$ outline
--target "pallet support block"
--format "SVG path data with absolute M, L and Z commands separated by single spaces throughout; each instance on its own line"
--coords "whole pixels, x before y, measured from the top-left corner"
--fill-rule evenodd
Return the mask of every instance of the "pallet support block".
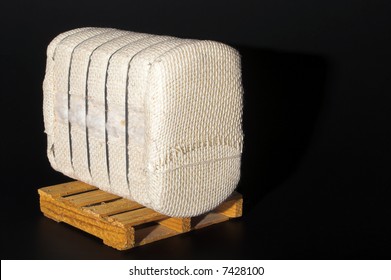
M 103 240 L 104 244 L 120 250 L 124 250 L 139 246 L 218 223 L 242 216 L 243 199 L 239 193 L 235 192 L 224 202 L 213 211 L 197 217 L 187 218 L 174 218 L 158 213 L 135 202 L 100 190 L 93 186 L 77 181 L 46 187 L 38 189 L 41 210 L 45 216 L 58 222 L 64 222 L 93 235 Z

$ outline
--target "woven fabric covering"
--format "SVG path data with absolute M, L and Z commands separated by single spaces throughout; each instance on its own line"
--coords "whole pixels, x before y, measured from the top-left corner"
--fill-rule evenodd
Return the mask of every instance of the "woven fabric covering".
M 49 45 L 47 51 L 47 65 L 43 88 L 45 130 L 48 140 L 47 154 L 53 168 L 72 178 L 91 184 L 101 189 L 136 201 L 161 213 L 175 217 L 186 217 L 199 215 L 213 209 L 228 197 L 236 187 L 240 177 L 240 163 L 243 143 L 242 122 L 242 94 L 240 57 L 236 50 L 224 44 L 211 41 L 191 40 L 145 34 L 105 28 L 80 28 L 60 34 Z

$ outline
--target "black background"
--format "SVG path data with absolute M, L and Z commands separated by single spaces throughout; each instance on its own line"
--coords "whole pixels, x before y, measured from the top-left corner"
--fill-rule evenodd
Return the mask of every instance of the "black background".
M 182 259 L 391 259 L 391 136 L 391 101 L 390 72 L 391 1 L 336 0 L 190 1 L 15 1 L 1 1 L 1 125 L 1 259 L 75 259 L 79 258 Z M 66 177 L 52 170 L 46 157 L 42 110 L 42 84 L 45 68 L 45 48 L 56 35 L 70 29 L 85 26 L 113 27 L 133 31 L 221 41 L 238 48 L 242 56 L 245 109 L 244 114 L 245 144 L 239 191 L 243 193 L 245 201 L 243 218 L 120 253 L 103 245 L 101 241 L 69 226 L 46 219 L 39 213 L 37 188 L 69 181 Z

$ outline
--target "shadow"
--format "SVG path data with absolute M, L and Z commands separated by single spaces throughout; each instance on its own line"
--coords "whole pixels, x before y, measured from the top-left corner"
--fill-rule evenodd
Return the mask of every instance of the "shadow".
M 324 89 L 329 66 L 323 57 L 312 55 L 281 52 L 236 46 L 242 57 L 242 75 L 244 90 L 244 117 L 243 127 L 245 136 L 241 172 L 241 179 L 237 190 L 244 195 L 244 209 L 245 213 L 251 210 L 266 194 L 286 180 L 296 169 L 300 160 L 309 145 L 324 98 Z

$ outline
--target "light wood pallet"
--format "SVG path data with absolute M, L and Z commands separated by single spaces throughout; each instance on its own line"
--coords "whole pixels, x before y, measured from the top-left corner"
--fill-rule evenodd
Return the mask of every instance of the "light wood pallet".
M 77 181 L 46 187 L 37 190 L 40 196 L 40 208 L 45 216 L 58 222 L 64 222 L 100 238 L 107 245 L 120 250 L 124 250 L 149 243 L 225 221 L 242 215 L 242 196 L 236 192 L 212 212 L 193 218 L 174 218 L 158 213 L 135 202 L 100 190 L 93 186 Z

